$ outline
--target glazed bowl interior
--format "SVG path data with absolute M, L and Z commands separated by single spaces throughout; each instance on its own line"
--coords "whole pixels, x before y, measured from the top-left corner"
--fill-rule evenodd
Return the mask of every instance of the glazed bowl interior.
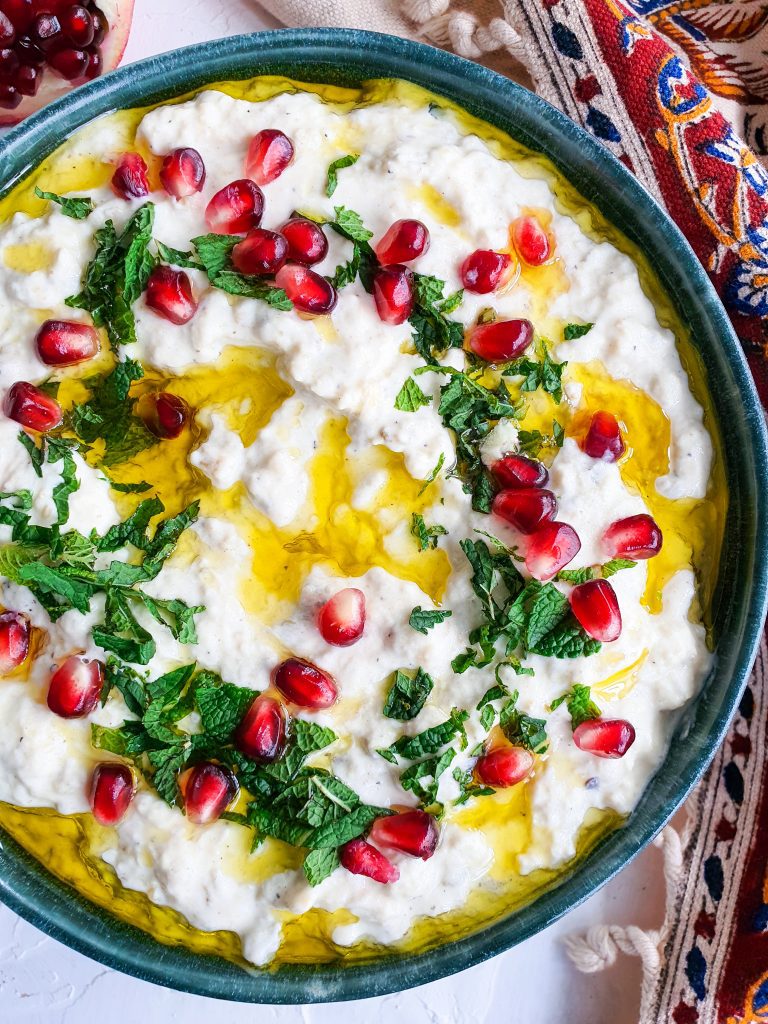
M 734 711 L 754 658 L 765 611 L 768 521 L 763 486 L 767 462 L 763 414 L 741 351 L 724 311 L 701 266 L 679 231 L 624 167 L 587 134 L 533 94 L 486 69 L 443 52 L 393 37 L 356 31 L 292 30 L 236 37 L 191 47 L 126 67 L 66 96 L 15 128 L 0 144 L 0 195 L 19 180 L 77 128 L 107 112 L 159 102 L 218 81 L 278 74 L 301 80 L 352 86 L 371 78 L 403 78 L 444 96 L 547 157 L 584 196 L 646 253 L 690 334 L 702 362 L 721 438 L 730 501 L 713 612 L 714 664 L 700 694 L 681 717 L 667 757 L 626 824 L 603 839 L 590 853 L 533 902 L 473 934 L 422 953 L 385 955 L 369 963 L 295 966 L 248 972 L 227 961 L 164 945 L 91 904 L 57 880 L 7 836 L 0 847 L 0 899 L 41 929 L 93 958 L 144 979 L 196 993 L 241 1001 L 301 1003 L 372 996 L 421 984 L 471 966 L 527 938 L 582 901 L 619 870 L 659 831 L 708 764 Z

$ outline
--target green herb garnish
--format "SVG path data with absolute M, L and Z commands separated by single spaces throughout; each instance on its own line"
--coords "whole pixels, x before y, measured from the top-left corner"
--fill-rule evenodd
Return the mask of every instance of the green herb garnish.
M 43 191 L 35 186 L 35 194 L 38 198 L 50 201 L 60 206 L 63 215 L 76 220 L 81 220 L 87 218 L 94 208 L 93 201 L 87 197 L 63 197 L 53 192 Z
M 329 165 L 327 173 L 326 194 L 330 198 L 336 190 L 338 183 L 338 171 L 342 169 L 347 168 L 355 164 L 360 158 L 360 154 L 349 154 L 335 160 Z

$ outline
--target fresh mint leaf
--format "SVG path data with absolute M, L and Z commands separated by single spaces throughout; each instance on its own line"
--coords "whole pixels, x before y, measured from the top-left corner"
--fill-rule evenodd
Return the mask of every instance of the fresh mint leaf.
M 464 723 L 469 716 L 467 712 L 454 708 L 446 721 L 413 736 L 402 736 L 387 748 L 381 749 L 377 752 L 387 759 L 384 750 L 394 757 L 399 757 L 410 760 L 418 760 L 426 756 L 436 753 L 458 735 L 462 738 L 462 748 L 466 746 L 466 735 Z
M 432 402 L 432 398 L 424 393 L 412 377 L 408 377 L 396 397 L 395 402 L 395 408 L 401 411 L 413 412 L 424 406 L 428 406 Z
M 353 809 L 350 813 L 317 829 L 312 835 L 310 841 L 312 849 L 337 848 L 356 838 L 365 832 L 377 818 L 391 814 L 388 809 L 361 804 Z
M 141 550 L 145 550 L 149 546 L 148 528 L 151 520 L 164 511 L 165 507 L 159 498 L 154 497 L 141 501 L 133 513 L 124 521 L 110 528 L 107 532 L 97 543 L 97 549 L 101 552 L 111 552 L 124 548 L 128 543 Z
M 569 613 L 570 607 L 568 600 L 552 583 L 547 583 L 534 594 L 529 602 L 527 612 L 527 621 L 524 639 L 525 647 L 530 650 L 534 650 L 544 637 L 555 629 Z
M 595 571 L 591 566 L 578 569 L 565 569 L 558 572 L 555 577 L 556 581 L 569 583 L 577 585 L 587 582 L 595 578 Z
M 108 478 L 108 481 L 112 489 L 121 493 L 134 494 L 144 493 L 152 488 L 153 485 L 145 481 L 134 483 L 125 483 L 117 482 Z
M 318 885 L 333 873 L 340 864 L 338 851 L 334 848 L 323 848 L 309 851 L 303 863 L 304 874 L 310 886 Z
M 330 198 L 334 193 L 338 185 L 338 171 L 354 165 L 360 158 L 360 154 L 349 154 L 335 160 L 329 165 L 327 173 L 326 194 Z
M 402 670 L 397 670 L 394 675 L 393 681 L 385 702 L 383 713 L 387 718 L 403 721 L 410 721 L 419 714 L 433 689 L 434 683 L 431 677 L 419 667 L 413 678 Z
M 200 262 L 192 259 L 193 253 L 179 250 L 166 246 L 162 242 L 156 241 L 157 250 L 160 257 L 163 262 L 177 267 L 189 269 L 195 269 L 205 271 L 205 266 Z
M 591 330 L 595 323 L 577 324 L 571 323 L 564 326 L 563 335 L 565 341 L 577 339 L 585 335 Z
M 91 397 L 87 402 L 73 406 L 69 418 L 69 425 L 81 442 L 91 446 L 100 440 L 104 442 L 103 466 L 109 467 L 125 461 L 158 443 L 158 439 L 147 429 L 144 423 L 134 412 L 135 401 L 130 395 L 131 385 L 144 377 L 143 368 L 136 362 L 129 359 L 117 364 L 111 372 L 104 376 L 86 378 L 84 382 L 91 392 Z
M 419 550 L 424 551 L 431 549 L 436 549 L 439 536 L 447 535 L 448 531 L 444 527 L 439 524 L 427 525 L 422 515 L 418 513 L 413 513 L 412 515 L 410 532 L 418 542 Z
M 437 365 L 436 355 L 452 347 L 459 348 L 463 346 L 464 336 L 464 328 L 460 322 L 449 319 L 447 313 L 455 310 L 462 301 L 463 291 L 444 298 L 445 282 L 433 277 L 416 273 L 414 277 L 415 293 L 414 309 L 409 319 L 412 329 L 412 341 L 416 350 L 426 363 Z
M 544 753 L 547 749 L 548 743 L 546 731 L 546 721 L 534 718 L 516 709 L 516 703 L 519 695 L 516 690 L 501 710 L 499 723 L 505 736 L 513 745 L 525 747 L 535 753 Z
M 591 687 L 580 684 L 574 684 L 568 692 L 555 700 L 550 706 L 550 711 L 553 711 L 563 703 L 565 703 L 569 712 L 574 730 L 585 721 L 600 718 L 602 713 L 600 708 L 591 700 Z
M 233 270 L 223 270 L 209 280 L 213 286 L 233 295 L 262 300 L 274 308 L 285 311 L 293 309 L 293 304 L 284 290 L 268 283 L 256 277 L 241 274 Z
M 567 366 L 567 362 L 558 363 L 552 360 L 545 341 L 541 340 L 537 347 L 538 362 L 527 357 L 523 357 L 510 363 L 504 371 L 504 376 L 522 376 L 523 380 L 520 386 L 522 392 L 531 392 L 539 389 L 551 395 L 556 403 L 560 403 L 562 399 L 562 373 Z
M 366 243 L 374 234 L 365 227 L 359 214 L 354 211 L 343 206 L 335 207 L 335 221 L 331 222 L 331 227 L 340 234 L 354 242 Z
M 229 738 L 240 723 L 246 711 L 257 695 L 252 689 L 226 683 L 216 686 L 206 685 L 197 687 L 195 691 L 195 704 L 200 715 L 202 728 L 207 734 L 223 741 Z
M 427 635 L 430 629 L 444 621 L 452 615 L 452 611 L 448 610 L 428 609 L 422 609 L 421 606 L 416 606 L 412 611 L 409 618 L 409 625 L 414 629 L 422 634 Z
M 425 479 L 421 488 L 418 493 L 418 498 L 422 495 L 432 482 L 433 483 L 437 478 L 441 471 L 445 461 L 445 455 L 442 451 L 434 468 L 433 468 Z
M 115 657 L 109 657 L 104 670 L 104 682 L 101 695 L 101 704 L 104 705 L 112 689 L 116 689 L 120 692 L 129 711 L 141 719 L 147 703 L 147 696 L 145 682 L 134 670 L 118 661 Z
M 603 579 L 607 579 L 622 570 L 632 568 L 638 565 L 636 561 L 628 559 L 616 558 L 604 563 L 601 567 L 601 575 Z
M 80 220 L 84 219 L 93 211 L 94 207 L 93 201 L 87 197 L 63 197 L 52 192 L 44 191 L 35 186 L 35 194 L 38 198 L 50 201 L 60 206 L 62 214 L 73 219 Z
M 441 776 L 450 765 L 458 752 L 453 748 L 449 746 L 441 755 L 432 757 L 415 763 L 401 773 L 400 780 L 401 785 L 406 791 L 413 792 L 425 807 L 431 805 L 435 802 Z M 425 784 L 425 779 L 432 780 Z
M 563 659 L 590 656 L 598 652 L 602 646 L 600 642 L 589 637 L 578 623 L 573 616 L 568 616 L 548 634 L 540 639 L 535 647 L 529 647 L 530 652 L 544 656 Z
M 45 450 L 43 443 L 38 447 L 34 440 L 22 430 L 17 436 L 18 440 L 28 452 L 36 476 L 42 478 L 42 466 L 44 462 Z
M 72 494 L 78 490 L 80 485 L 76 473 L 76 468 L 73 456 L 68 449 L 57 447 L 53 441 L 49 441 L 47 462 L 52 463 L 63 461 L 61 481 L 53 487 L 52 498 L 57 514 L 56 525 L 63 526 L 69 518 L 69 500 Z
M 460 806 L 467 802 L 471 798 L 494 795 L 496 790 L 491 787 L 483 786 L 475 782 L 472 769 L 463 770 L 458 767 L 453 770 L 453 777 L 459 785 L 460 793 L 459 797 L 454 801 L 454 806 Z

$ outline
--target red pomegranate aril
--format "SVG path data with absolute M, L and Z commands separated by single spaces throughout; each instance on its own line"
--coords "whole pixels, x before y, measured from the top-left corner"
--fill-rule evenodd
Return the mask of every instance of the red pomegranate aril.
M 246 275 L 269 276 L 276 274 L 286 261 L 288 252 L 287 242 L 281 234 L 262 228 L 255 228 L 243 240 L 235 245 L 232 251 L 232 263 L 237 270 Z
M 180 435 L 191 417 L 191 411 L 189 406 L 183 398 L 168 392 L 161 392 L 150 396 L 150 410 L 145 419 L 146 426 L 156 436 L 162 439 L 175 439 Z
M 193 295 L 190 280 L 185 272 L 163 265 L 154 268 L 150 274 L 147 284 L 145 299 L 147 306 L 160 316 L 177 325 L 182 325 L 188 322 L 196 313 L 198 305 Z
M 429 859 L 435 852 L 439 837 L 439 831 L 435 818 L 423 810 L 413 810 L 376 819 L 371 828 L 369 838 L 376 844 L 425 860 Z
M 215 194 L 206 207 L 205 219 L 210 232 L 226 234 L 241 234 L 259 226 L 263 214 L 264 198 L 262 191 L 254 181 L 247 179 L 239 179 L 230 183 Z
M 89 63 L 89 56 L 84 50 L 73 48 L 66 48 L 56 51 L 48 57 L 49 67 L 70 82 L 83 77 Z
M 16 85 L 14 79 L 20 66 L 19 59 L 15 51 L 9 48 L 4 48 L 0 50 L 0 76 L 10 84 Z
M 45 52 L 28 37 L 20 37 L 15 44 L 15 50 L 21 62 L 27 64 L 40 67 L 46 63 L 46 57 Z
M 555 521 L 547 523 L 529 537 L 525 559 L 525 565 L 531 575 L 541 581 L 549 581 L 574 558 L 582 546 L 575 530 L 568 524 Z
M 13 23 L 6 13 L 0 12 L 0 47 L 8 47 L 12 46 L 16 38 L 16 32 Z
M 551 491 L 537 488 L 521 488 L 501 491 L 494 499 L 492 506 L 493 513 L 503 519 L 525 535 L 533 534 L 545 523 L 552 521 L 557 513 L 557 499 Z
M 12 671 L 24 662 L 29 652 L 30 632 L 30 626 L 29 621 L 25 615 L 12 611 L 7 611 L 0 614 L 0 676 Z
M 545 263 L 552 257 L 552 247 L 549 235 L 535 217 L 529 216 L 524 216 L 516 219 L 511 226 L 512 240 L 521 259 L 530 266 L 539 266 Z
M 609 759 L 617 759 L 623 757 L 635 741 L 636 735 L 635 730 L 631 723 L 622 719 L 610 720 L 595 718 L 583 722 L 573 731 L 573 739 L 579 749 L 597 756 Z
M 511 268 L 511 259 L 507 254 L 486 250 L 479 249 L 470 254 L 463 262 L 460 269 L 460 275 L 464 288 L 469 291 L 480 294 L 490 293 L 499 287 L 504 280 Z
M 135 790 L 135 781 L 133 773 L 129 767 L 117 762 L 106 762 L 96 765 L 91 778 L 89 800 L 95 820 L 105 826 L 116 825 L 124 816 L 133 798 Z
M 593 415 L 588 432 L 583 443 L 583 449 L 586 454 L 593 458 L 608 462 L 615 462 L 625 453 L 625 446 L 617 419 L 611 412 L 600 410 Z
M 139 154 L 130 152 L 122 155 L 111 180 L 111 184 L 114 191 L 119 197 L 126 199 L 140 198 L 149 194 L 149 185 L 147 177 L 147 165 Z
M 246 159 L 245 171 L 248 177 L 260 185 L 268 184 L 280 176 L 293 159 L 294 151 L 293 145 L 289 138 L 281 131 L 274 129 L 266 129 L 257 133 L 250 143 Z
M 309 266 L 316 264 L 324 259 L 328 251 L 328 241 L 320 225 L 306 218 L 294 217 L 284 224 L 280 232 L 286 240 L 288 247 L 288 260 Z
M 616 640 L 621 633 L 622 621 L 617 597 L 611 583 L 604 579 L 596 579 L 577 585 L 570 595 L 570 604 L 574 615 L 586 633 L 591 637 L 602 642 L 610 642 Z
M 88 80 L 93 80 L 103 73 L 103 61 L 100 51 L 88 49 L 88 64 L 83 77 Z
M 0 107 L 6 109 L 14 109 L 20 105 L 23 97 L 20 91 L 10 85 L 0 84 Z
M 521 355 L 533 340 L 534 332 L 532 323 L 526 319 L 513 319 L 504 321 L 500 320 L 474 327 L 469 334 L 469 348 L 480 358 L 491 363 L 499 363 L 511 361 Z
M 206 173 L 204 163 L 198 151 L 190 147 L 176 148 L 164 158 L 159 175 L 162 185 L 168 194 L 178 199 L 187 197 L 201 191 L 206 177 Z
M 14 27 L 17 34 L 22 34 L 26 32 L 31 25 L 35 12 L 32 2 L 32 0 L 0 0 L 0 9 L 8 18 Z
M 495 788 L 505 788 L 513 786 L 529 777 L 534 765 L 534 755 L 526 748 L 511 746 L 503 746 L 491 750 L 479 757 L 475 765 L 475 773 L 479 781 L 485 785 Z
M 321 607 L 318 617 L 318 623 L 321 635 L 326 642 L 335 646 L 348 646 L 360 639 L 364 632 L 366 612 L 365 605 L 365 595 L 357 588 L 345 588 L 337 593 Z
M 314 710 L 325 709 L 333 705 L 338 697 L 337 687 L 331 676 L 313 664 L 298 658 L 289 658 L 278 666 L 274 674 L 274 685 L 287 700 L 300 707 Z
M 275 761 L 281 754 L 285 744 L 286 732 L 286 714 L 283 705 L 275 699 L 267 695 L 259 695 L 250 705 L 234 734 L 234 742 L 237 749 L 247 756 L 259 762 L 266 763 Z
M 96 46 L 100 45 L 108 32 L 109 26 L 104 13 L 98 8 L 91 9 L 91 16 L 94 29 L 94 34 L 91 45 Z
M 400 876 L 399 869 L 383 854 L 362 838 L 356 838 L 342 846 L 339 853 L 342 866 L 352 874 L 362 875 L 382 884 L 396 882 Z
M 547 469 L 542 463 L 522 455 L 511 454 L 503 457 L 494 463 L 492 467 L 492 473 L 497 482 L 505 489 L 536 488 L 545 488 L 549 480 L 549 474 Z
M 36 345 L 39 358 L 48 366 L 69 366 L 90 359 L 98 353 L 100 345 L 97 332 L 92 326 L 78 322 L 58 320 L 46 320 L 39 329 L 36 338 Z
M 28 96 L 35 96 L 40 87 L 42 80 L 42 72 L 36 67 L 29 65 L 21 65 L 15 75 L 13 83 L 18 91 L 23 95 Z
M 65 36 L 74 44 L 79 47 L 86 47 L 93 42 L 95 31 L 92 17 L 90 13 L 84 6 L 76 4 L 65 9 L 60 16 L 61 29 Z
M 94 709 L 99 699 L 103 682 L 103 664 L 96 660 L 90 661 L 77 656 L 71 656 L 55 671 L 50 680 L 47 701 L 49 709 L 63 718 L 74 718 L 86 716 Z
M 207 824 L 216 821 L 237 796 L 239 788 L 236 778 L 230 770 L 221 765 L 210 762 L 205 762 L 195 766 L 183 773 L 179 780 L 179 785 L 183 798 L 185 811 L 188 819 L 195 824 Z
M 56 15 L 48 12 L 44 12 L 36 16 L 33 23 L 31 33 L 31 38 L 44 48 L 52 41 L 61 35 L 61 25 L 59 20 Z
M 380 263 L 384 265 L 399 264 L 410 262 L 426 252 L 430 244 L 430 235 L 428 229 L 421 221 L 410 219 L 401 219 L 391 225 L 374 248 Z
M 62 423 L 63 417 L 62 411 L 57 401 L 33 385 L 27 382 L 17 382 L 10 388 L 5 400 L 4 407 L 5 414 L 29 430 L 44 433 L 57 427 Z
M 315 272 L 299 264 L 287 263 L 278 272 L 275 279 L 277 287 L 283 289 L 297 311 L 312 315 L 324 315 L 330 313 L 335 307 L 338 297 L 336 290 L 331 283 Z
M 402 265 L 391 265 L 378 268 L 373 275 L 373 293 L 378 315 L 383 322 L 393 325 L 402 324 L 412 313 L 414 302 L 414 275 L 410 269 Z
M 647 514 L 639 514 L 613 522 L 606 530 L 602 540 L 612 557 L 636 560 L 648 559 L 658 554 L 662 547 L 663 541 L 662 531 L 651 516 Z

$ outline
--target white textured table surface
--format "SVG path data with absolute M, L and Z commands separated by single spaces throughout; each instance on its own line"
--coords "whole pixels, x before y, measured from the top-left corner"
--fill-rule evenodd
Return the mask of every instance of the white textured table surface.
M 459 975 L 405 993 L 353 1003 L 303 1007 L 251 1007 L 185 995 L 132 979 L 102 966 L 52 940 L 0 905 L 0 1024 L 82 1024 L 93 1021 L 106 1024 L 215 1024 L 220 1021 L 235 1024 L 258 1020 L 264 1024 L 351 1024 L 363 1017 L 367 1024 L 417 1024 L 483 1024 L 487 1021 L 512 1022 L 534 1020 L 541 1024 L 603 1024 L 636 1024 L 641 981 L 638 963 L 622 958 L 609 972 L 591 976 L 578 975 L 564 955 L 561 937 L 599 923 L 634 923 L 644 927 L 658 927 L 663 913 L 663 884 L 660 853 L 650 848 L 609 885 L 566 918 L 519 947 Z M 276 27 L 276 23 L 249 0 L 136 0 L 134 22 L 124 63 L 180 46 L 227 35 Z

